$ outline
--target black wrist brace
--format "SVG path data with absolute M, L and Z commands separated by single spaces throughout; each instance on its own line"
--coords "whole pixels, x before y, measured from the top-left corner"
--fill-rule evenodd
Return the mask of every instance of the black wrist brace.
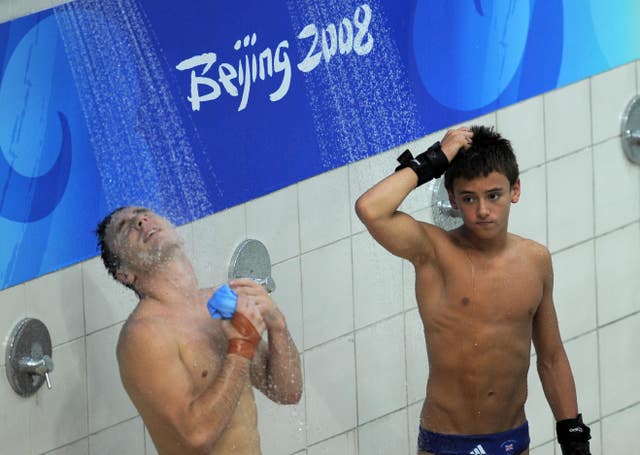
M 440 142 L 436 142 L 424 152 L 414 158 L 409 150 L 405 150 L 397 159 L 400 164 L 395 170 L 396 172 L 409 166 L 418 176 L 418 186 L 423 184 L 434 178 L 440 177 L 445 171 L 449 165 L 449 161 L 447 157 L 442 151 Z
M 590 428 L 583 423 L 582 416 L 583 415 L 580 414 L 574 419 L 561 420 L 556 423 L 556 429 L 558 440 L 564 455 L 590 455 L 589 447 L 590 433 Z

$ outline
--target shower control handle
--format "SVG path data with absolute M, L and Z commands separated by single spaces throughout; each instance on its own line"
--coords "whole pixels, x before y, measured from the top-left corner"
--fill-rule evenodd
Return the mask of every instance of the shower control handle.
M 18 362 L 18 370 L 23 373 L 35 374 L 40 376 L 44 376 L 47 383 L 47 386 L 50 390 L 52 387 L 49 374 L 53 370 L 54 366 L 51 357 L 47 355 L 43 355 L 41 359 L 36 359 L 29 357 L 22 357 Z

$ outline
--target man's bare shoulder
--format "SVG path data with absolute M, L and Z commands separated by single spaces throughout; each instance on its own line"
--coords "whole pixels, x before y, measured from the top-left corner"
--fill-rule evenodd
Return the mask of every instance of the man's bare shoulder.
M 525 257 L 533 262 L 538 267 L 545 269 L 551 264 L 551 255 L 547 247 L 544 245 L 531 239 L 526 238 L 510 233 L 509 236 L 509 240 L 512 246 L 513 251 L 519 255 Z
M 459 246 L 461 242 L 459 239 L 460 235 L 458 229 L 450 230 L 448 231 L 432 223 L 423 221 L 418 221 L 418 223 L 425 235 L 430 238 L 433 243 L 436 247 L 444 245 Z
M 137 308 L 131 314 L 122 326 L 119 337 L 116 350 L 119 362 L 125 361 L 131 356 L 137 356 L 144 351 L 146 357 L 154 351 L 161 350 L 165 350 L 173 344 L 173 332 L 167 319 L 158 314 L 144 311 L 144 308 Z

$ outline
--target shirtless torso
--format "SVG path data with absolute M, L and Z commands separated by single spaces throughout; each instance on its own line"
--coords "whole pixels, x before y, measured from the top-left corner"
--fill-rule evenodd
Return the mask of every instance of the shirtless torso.
M 467 245 L 458 232 L 447 233 L 436 227 L 423 224 L 434 240 L 436 261 L 416 265 L 416 288 L 418 307 L 423 321 L 428 352 L 429 374 L 427 393 L 421 416 L 421 425 L 433 431 L 448 434 L 487 434 L 511 429 L 525 422 L 524 408 L 527 392 L 527 373 L 529 368 L 533 318 L 542 299 L 544 286 L 544 248 L 535 243 L 510 234 L 503 252 L 490 258 Z
M 152 382 L 148 388 L 140 387 L 135 379 L 140 374 L 144 375 L 143 366 L 151 359 L 161 359 L 168 355 L 176 357 L 188 380 L 188 394 L 193 401 L 210 387 L 219 375 L 227 351 L 228 341 L 221 327 L 221 321 L 211 318 L 206 309 L 206 301 L 212 295 L 212 290 L 204 290 L 198 305 L 184 307 L 180 314 L 173 314 L 144 301 L 139 305 L 123 327 L 118 348 L 123 383 L 146 425 L 159 454 L 184 454 L 189 453 L 181 442 L 180 437 L 166 422 L 166 415 L 157 411 L 156 401 L 164 398 L 149 396 L 157 386 L 153 375 L 149 375 L 146 382 Z M 260 454 L 260 442 L 257 427 L 257 415 L 250 375 L 246 374 L 244 378 L 234 411 L 210 454 Z M 155 338 L 159 333 L 162 337 L 162 343 L 132 343 L 126 341 L 150 337 Z M 140 363 L 136 360 L 144 357 L 144 361 Z
M 183 248 L 183 241 L 174 226 L 165 218 L 144 207 L 128 206 L 114 210 L 99 223 L 97 231 L 103 264 L 115 279 L 135 291 L 140 301 L 122 328 L 117 348 L 117 356 L 121 378 L 126 391 L 140 414 L 160 455 L 217 454 L 255 455 L 260 453 L 256 408 L 252 387 L 256 387 L 269 399 L 280 404 L 293 404 L 299 402 L 302 392 L 302 379 L 299 354 L 288 330 L 285 317 L 265 289 L 251 278 L 237 278 L 226 283 L 235 294 L 235 309 L 231 321 L 219 321 L 215 312 L 210 315 L 207 304 L 215 289 L 200 289 L 195 271 Z M 266 331 L 266 341 L 260 336 Z
M 511 204 L 519 201 L 521 185 L 514 156 L 508 143 L 487 129 L 462 127 L 447 132 L 441 142 L 418 158 L 407 161 L 403 157 L 397 171 L 374 185 L 356 201 L 356 212 L 376 241 L 393 254 L 411 262 L 415 268 L 417 302 L 424 328 L 429 368 L 425 400 L 421 414 L 419 448 L 424 454 L 449 444 L 465 455 L 469 450 L 463 441 L 468 435 L 488 437 L 509 432 L 507 443 L 521 454 L 528 454 L 529 437 L 524 408 L 527 395 L 527 376 L 530 364 L 532 341 L 536 349 L 538 371 L 547 400 L 557 420 L 574 418 L 577 414 L 575 385 L 560 335 L 552 297 L 553 277 L 550 253 L 544 246 L 509 233 L 508 223 Z M 419 221 L 398 209 L 415 186 L 432 178 L 437 167 L 444 173 L 443 165 L 448 166 L 445 181 L 452 207 L 460 211 L 464 225 L 449 232 L 431 224 Z M 461 150 L 469 150 L 477 139 L 477 148 L 456 163 L 451 163 Z

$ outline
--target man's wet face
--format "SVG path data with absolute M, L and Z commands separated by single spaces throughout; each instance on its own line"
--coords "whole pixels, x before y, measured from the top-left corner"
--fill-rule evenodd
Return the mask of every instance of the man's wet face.
M 143 207 L 128 207 L 113 215 L 107 231 L 107 240 L 113 251 L 121 259 L 121 264 L 135 271 L 148 270 L 152 269 L 172 258 L 182 245 L 182 240 L 171 223 L 166 219 Z

